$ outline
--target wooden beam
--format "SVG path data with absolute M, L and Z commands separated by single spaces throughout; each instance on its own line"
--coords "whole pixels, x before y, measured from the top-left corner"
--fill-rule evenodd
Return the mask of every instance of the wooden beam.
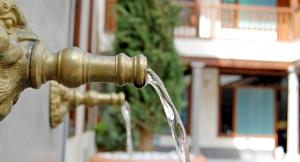
M 182 61 L 187 64 L 191 63 L 189 62 L 197 61 L 205 63 L 206 66 L 209 67 L 215 67 L 229 69 L 245 69 L 258 70 L 277 71 L 281 71 L 286 73 L 288 66 L 292 63 L 288 62 L 270 61 L 264 61 L 248 60 L 228 59 L 213 58 L 197 57 L 181 57 Z

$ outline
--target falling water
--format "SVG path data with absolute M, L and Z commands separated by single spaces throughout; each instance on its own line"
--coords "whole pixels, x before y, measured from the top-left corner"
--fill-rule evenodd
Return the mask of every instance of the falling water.
M 121 107 L 121 109 L 122 115 L 125 121 L 126 128 L 127 144 L 127 152 L 129 156 L 129 162 L 131 162 L 132 158 L 133 148 L 132 140 L 131 129 L 131 120 L 130 111 L 130 107 L 128 103 L 129 102 L 125 102 Z
M 189 145 L 188 145 L 186 132 L 181 119 L 174 105 L 169 96 L 165 87 L 161 80 L 157 75 L 157 74 L 150 69 L 148 69 L 148 84 L 150 84 L 155 90 L 159 96 L 164 109 L 164 111 L 167 117 L 169 126 L 170 126 L 173 138 L 175 142 L 175 146 L 179 157 L 180 158 L 180 162 L 190 162 L 189 153 Z

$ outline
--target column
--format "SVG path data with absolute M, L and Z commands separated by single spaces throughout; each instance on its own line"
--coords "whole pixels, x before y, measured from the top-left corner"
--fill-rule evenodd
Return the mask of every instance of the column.
M 292 159 L 299 158 L 299 84 L 297 71 L 295 67 L 291 65 L 288 69 L 289 74 L 288 75 L 288 114 L 287 118 L 288 122 L 287 129 L 287 158 Z
M 200 113 L 202 101 L 202 97 L 201 93 L 202 87 L 201 88 L 202 80 L 202 70 L 204 66 L 204 64 L 199 62 L 193 62 L 191 63 L 192 69 L 192 98 L 191 125 L 191 152 L 196 155 L 199 154 L 201 154 L 199 145 L 200 143 L 200 133 L 201 133 L 199 124 L 200 122 Z
M 299 0 L 289 0 L 290 4 L 290 8 L 292 9 L 291 19 L 290 22 L 291 20 L 290 37 L 291 39 L 295 38 L 295 37 L 297 33 L 297 28 L 299 28 L 298 21 L 297 21 L 299 17 L 296 11 L 298 9 L 299 5 Z

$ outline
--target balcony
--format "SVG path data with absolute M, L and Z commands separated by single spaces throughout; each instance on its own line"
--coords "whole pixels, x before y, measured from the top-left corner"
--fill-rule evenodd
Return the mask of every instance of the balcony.
M 298 39 L 300 36 L 300 8 L 294 9 L 290 7 L 255 6 L 234 4 L 218 3 L 207 3 L 199 5 L 194 1 L 176 1 L 174 3 L 182 8 L 182 9 L 179 15 L 180 21 L 178 25 L 174 30 L 174 34 L 176 38 L 193 38 L 210 39 L 231 40 L 262 41 L 292 41 Z M 117 0 L 107 0 L 106 6 L 105 23 L 105 31 L 109 33 L 113 33 L 115 29 L 115 14 L 113 9 Z
M 180 14 L 181 21 L 174 31 L 175 37 L 180 38 L 191 38 L 212 39 L 231 40 L 262 41 L 292 41 L 300 37 L 300 9 L 293 9 L 289 7 L 278 7 L 256 6 L 251 6 L 232 4 L 226 4 L 222 3 L 216 4 L 205 4 L 200 8 L 193 2 L 189 2 L 187 3 L 175 3 L 183 8 Z
M 290 7 L 276 7 L 252 6 L 229 4 L 220 3 L 200 5 L 193 0 L 187 0 L 183 1 L 173 0 L 174 3 L 182 8 L 179 17 L 180 21 L 174 31 L 175 40 L 174 38 L 175 47 L 182 57 L 193 57 L 227 59 L 274 61 L 288 62 L 299 59 L 300 41 L 298 41 L 300 37 L 300 9 L 293 9 Z M 105 6 L 104 23 L 105 27 L 101 28 L 100 39 L 101 44 L 98 51 L 110 51 L 112 47 L 113 37 L 115 29 L 115 14 L 113 9 L 117 0 L 106 0 Z

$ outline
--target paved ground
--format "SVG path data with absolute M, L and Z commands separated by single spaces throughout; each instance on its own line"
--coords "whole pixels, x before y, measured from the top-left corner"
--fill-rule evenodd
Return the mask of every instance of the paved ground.
M 167 154 L 163 153 L 163 156 L 158 156 L 161 154 L 155 153 L 135 153 L 132 162 L 179 162 L 178 158 L 176 154 L 177 153 L 168 153 Z M 128 157 L 127 153 L 99 153 L 94 155 L 90 158 L 89 162 L 128 162 Z M 201 156 L 197 156 L 192 159 L 191 162 L 207 162 L 206 159 Z M 171 158 L 166 158 L 166 156 L 169 157 Z M 139 160 L 142 159 L 144 160 Z
M 140 158 L 143 157 L 148 160 L 133 160 L 133 162 L 178 162 L 178 158 L 175 152 L 166 153 L 160 154 L 153 152 L 154 153 L 147 153 L 149 154 L 141 153 L 136 153 L 136 159 L 140 159 Z M 273 157 L 265 158 L 259 157 L 261 158 L 252 160 L 243 160 L 231 159 L 211 158 L 202 158 L 200 155 L 198 158 L 194 158 L 191 162 L 300 162 L 300 157 L 297 161 L 296 159 L 298 158 L 293 158 L 289 160 L 269 160 Z M 128 157 L 127 153 L 122 152 L 120 153 L 99 153 L 94 155 L 90 160 L 90 162 L 126 162 L 128 161 Z M 163 155 L 169 157 L 171 157 L 167 159 L 163 158 L 157 158 Z M 139 157 L 140 154 L 144 156 Z M 264 160 L 264 159 L 268 159 L 268 160 Z
M 271 160 L 261 160 L 253 161 L 249 160 L 251 161 L 244 160 L 240 160 L 226 159 L 207 159 L 207 162 L 298 162 L 296 161 L 285 161 Z
M 245 161 L 239 160 L 225 159 L 208 159 L 207 162 L 258 162 L 256 161 Z

